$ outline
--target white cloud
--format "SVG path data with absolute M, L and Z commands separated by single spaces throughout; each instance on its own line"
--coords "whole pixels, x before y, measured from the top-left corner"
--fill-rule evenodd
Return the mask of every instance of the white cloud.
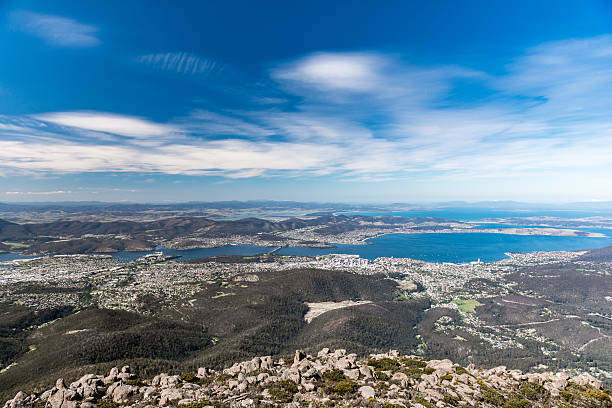
M 72 191 L 56 190 L 58 191 L 39 191 L 35 192 L 29 191 L 23 192 L 25 191 L 8 191 L 4 193 L 7 195 L 11 195 L 9 196 L 18 195 L 61 195 L 72 194 Z
M 143 138 L 149 137 L 166 136 L 177 129 L 170 126 L 156 123 L 141 118 L 110 113 L 98 112 L 54 112 L 35 116 L 38 120 L 64 126 L 68 126 L 88 130 L 112 133 L 118 135 Z
M 52 45 L 67 47 L 93 47 L 102 43 L 97 36 L 98 28 L 91 25 L 81 23 L 73 19 L 61 16 L 42 14 L 26 11 L 20 11 L 13 14 L 13 20 L 17 27 L 25 32 L 43 39 L 48 43 Z
M 367 91 L 375 89 L 380 81 L 380 72 L 386 62 L 384 58 L 377 54 L 359 53 L 317 53 L 304 58 L 273 71 L 273 76 L 278 80 L 298 82 L 324 89 L 333 90 L 358 91 Z

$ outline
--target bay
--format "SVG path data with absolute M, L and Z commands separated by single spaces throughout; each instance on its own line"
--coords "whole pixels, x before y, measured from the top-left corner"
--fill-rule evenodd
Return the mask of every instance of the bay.
M 283 255 L 315 256 L 335 253 L 356 254 L 363 258 L 372 260 L 381 257 L 394 257 L 409 258 L 432 262 L 442 262 L 465 263 L 480 260 L 484 262 L 491 262 L 506 258 L 505 252 L 568 251 L 596 248 L 612 245 L 612 238 L 570 237 L 518 235 L 487 233 L 423 233 L 421 234 L 388 234 L 367 240 L 372 244 L 366 245 L 339 245 L 333 249 L 290 247 L 283 248 L 275 253 Z

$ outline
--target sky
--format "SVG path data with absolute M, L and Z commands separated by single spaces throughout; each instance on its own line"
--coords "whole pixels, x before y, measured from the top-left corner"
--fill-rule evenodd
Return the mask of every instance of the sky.
M 5 1 L 0 0 L 0 202 L 63 201 L 167 202 L 270 199 L 275 200 L 362 202 L 405 202 L 509 200 L 543 202 L 612 200 L 612 1 L 509 1 L 246 1 Z

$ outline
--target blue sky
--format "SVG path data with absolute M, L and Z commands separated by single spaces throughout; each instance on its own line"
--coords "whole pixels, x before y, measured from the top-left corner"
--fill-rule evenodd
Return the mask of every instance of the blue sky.
M 164 2 L 86 1 L 0 1 L 0 201 L 168 201 L 250 199 L 356 202 L 478 200 L 567 201 L 612 200 L 612 2 L 605 1 L 422 2 L 310 1 L 200 1 Z

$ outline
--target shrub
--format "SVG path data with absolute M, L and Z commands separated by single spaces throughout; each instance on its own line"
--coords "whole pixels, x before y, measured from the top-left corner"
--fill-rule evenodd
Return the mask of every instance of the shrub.
M 294 394 L 298 392 L 298 388 L 296 384 L 291 381 L 284 380 L 272 384 L 268 387 L 268 391 L 271 396 L 275 399 L 280 402 L 289 402 L 293 400 Z
M 211 401 L 207 400 L 202 400 L 194 402 L 193 402 L 180 406 L 183 408 L 202 408 L 206 406 L 212 406 L 213 404 Z
M 131 379 L 133 380 L 128 380 L 124 383 L 127 385 L 137 386 L 140 387 L 148 385 L 140 379 Z
M 445 394 L 444 397 L 444 402 L 450 405 L 454 406 L 458 406 L 459 402 L 459 398 L 454 396 L 450 394 Z
M 185 382 L 194 383 L 198 381 L 198 379 L 195 373 L 193 372 L 188 372 L 180 375 L 181 380 Z
M 585 397 L 592 399 L 597 400 L 601 402 L 610 402 L 610 396 L 606 393 L 602 391 L 593 389 L 588 390 L 584 392 Z
M 456 367 L 455 372 L 457 375 L 468 374 L 468 375 L 470 374 L 464 367 L 458 366 L 460 367 Z
M 104 400 L 100 400 L 96 405 L 96 408 L 118 408 L 119 406 L 119 404 L 115 402 L 111 399 L 102 399 Z
M 388 381 L 391 377 L 385 373 L 381 371 L 377 371 L 376 374 L 376 378 L 380 381 Z
M 428 367 L 423 368 L 413 367 L 409 367 L 402 370 L 403 373 L 412 378 L 418 379 L 419 378 L 424 374 L 429 374 L 434 373 L 435 369 Z
M 426 400 L 422 397 L 420 396 L 418 396 L 414 398 L 414 401 L 420 404 L 426 408 L 436 408 L 436 406 L 432 403 Z
M 531 402 L 520 397 L 513 397 L 509 399 L 506 402 L 503 406 L 505 408 L 527 408 L 531 406 Z
M 394 359 L 388 358 L 385 358 L 377 360 L 375 359 L 370 359 L 367 364 L 372 367 L 373 367 L 377 370 L 388 371 L 388 370 L 393 371 L 400 367 L 400 363 Z
M 492 388 L 486 385 L 482 380 L 478 380 L 481 390 L 482 395 L 484 402 L 489 403 L 495 406 L 500 407 L 504 405 L 505 400 L 502 394 L 501 394 Z
M 571 403 L 574 399 L 574 394 L 568 391 L 563 390 L 559 392 L 561 398 L 566 402 Z
M 390 388 L 389 384 L 383 381 L 380 381 L 376 383 L 375 387 L 378 391 L 379 390 L 384 393 L 385 392 Z
M 332 386 L 329 390 L 333 393 L 341 396 L 345 396 L 349 395 L 353 393 L 357 390 L 358 386 L 354 381 L 347 380 L 339 382 Z
M 425 368 L 427 364 L 427 362 L 422 360 L 409 358 L 403 358 L 402 357 L 401 362 L 404 366 L 418 368 Z
M 404 406 L 399 404 L 395 404 L 388 402 L 384 402 L 382 406 L 382 408 L 404 408 Z
M 443 381 L 445 380 L 448 381 L 452 381 L 453 377 L 451 374 L 446 374 L 448 375 L 445 375 L 439 378 Z
M 224 383 L 228 381 L 231 377 L 228 375 L 225 374 L 221 374 L 216 377 L 216 382 L 220 383 Z
M 333 370 L 325 371 L 322 376 L 324 380 L 332 382 L 337 382 L 341 381 L 346 380 L 346 378 L 342 370 L 338 369 L 331 369 Z
M 519 391 L 528 399 L 534 401 L 544 401 L 548 399 L 550 395 L 550 392 L 540 384 L 529 382 L 525 382 L 519 387 Z

